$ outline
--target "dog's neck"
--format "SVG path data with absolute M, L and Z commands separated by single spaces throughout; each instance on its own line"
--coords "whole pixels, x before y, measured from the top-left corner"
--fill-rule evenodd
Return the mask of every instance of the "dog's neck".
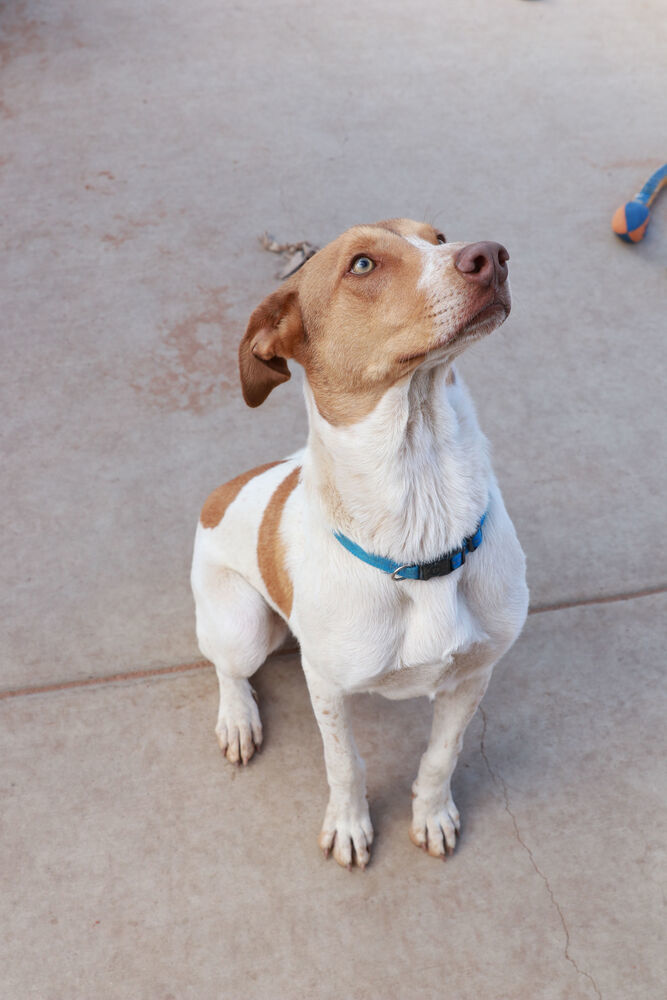
M 311 493 L 328 528 L 341 531 L 372 553 L 407 562 L 428 561 L 461 544 L 463 538 L 472 533 L 487 504 L 491 474 L 485 439 L 480 433 L 473 404 L 461 379 L 443 364 L 428 369 L 424 366 L 387 391 L 373 411 L 361 421 L 347 426 L 333 426 L 321 416 L 307 381 L 305 391 L 310 423 L 309 443 L 303 468 L 303 483 Z

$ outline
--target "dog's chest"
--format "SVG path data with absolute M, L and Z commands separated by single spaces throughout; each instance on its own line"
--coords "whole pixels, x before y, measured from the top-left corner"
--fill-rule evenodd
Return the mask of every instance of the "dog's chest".
M 400 699 L 433 694 L 452 680 L 457 671 L 457 659 L 473 647 L 480 649 L 486 637 L 453 579 L 439 581 L 390 583 L 371 596 L 367 591 L 338 597 L 336 618 L 324 630 L 322 621 L 316 631 L 318 642 L 312 658 L 347 691 L 376 691 L 387 697 Z M 309 660 L 311 643 L 310 635 L 301 637 L 302 648 Z
M 403 614 L 397 616 L 395 659 L 393 663 L 387 663 L 379 675 L 370 679 L 368 688 L 390 698 L 404 698 L 431 695 L 443 687 L 459 681 L 462 668 L 475 670 L 484 660 L 485 635 L 480 625 L 470 613 L 467 604 L 455 586 L 434 582 L 434 586 L 411 595 L 404 603 Z M 480 656 L 480 663 L 469 655 L 474 648 Z

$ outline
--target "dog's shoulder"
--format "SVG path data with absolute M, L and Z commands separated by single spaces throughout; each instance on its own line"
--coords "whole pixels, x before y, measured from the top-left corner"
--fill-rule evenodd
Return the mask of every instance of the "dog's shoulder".
M 246 471 L 219 486 L 210 493 L 203 505 L 200 516 L 201 527 L 213 529 L 218 526 L 231 506 L 245 487 L 251 486 L 252 492 L 260 504 L 269 502 L 274 493 L 279 490 L 284 491 L 287 482 L 292 490 L 299 480 L 301 464 L 299 454 L 288 458 L 269 462 Z

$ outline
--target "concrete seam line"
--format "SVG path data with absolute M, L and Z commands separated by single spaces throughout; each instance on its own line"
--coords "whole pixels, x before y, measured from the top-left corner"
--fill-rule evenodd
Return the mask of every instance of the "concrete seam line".
M 626 592 L 609 595 L 601 595 L 596 597 L 567 600 L 550 604 L 536 605 L 529 608 L 528 614 L 531 615 L 569 609 L 570 608 L 627 601 L 667 593 L 667 583 L 632 592 Z
M 147 679 L 209 668 L 213 666 L 208 660 L 199 660 L 192 663 L 105 675 L 98 678 L 89 678 L 11 689 L 0 693 L 0 701 L 14 698 L 128 681 Z M 633 592 L 560 602 L 549 605 L 539 605 L 529 608 L 528 614 L 533 615 L 580 607 L 627 601 L 667 593 L 667 584 L 655 587 Z M 269 660 L 282 656 L 293 655 L 298 652 L 298 645 L 295 641 L 287 643 L 268 657 Z
M 186 672 L 212 667 L 212 664 L 205 660 L 199 660 L 192 663 L 105 675 L 98 678 L 86 678 L 49 684 L 31 686 L 0 692 L 0 701 L 12 698 L 99 685 L 113 684 L 119 682 L 145 679 Z

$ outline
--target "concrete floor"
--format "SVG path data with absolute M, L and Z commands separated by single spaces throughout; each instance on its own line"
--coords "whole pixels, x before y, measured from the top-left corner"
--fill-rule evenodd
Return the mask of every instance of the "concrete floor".
M 657 203 L 645 242 L 630 249 L 608 231 L 611 215 L 665 159 L 655 139 L 666 86 L 667 25 L 660 0 L 494 0 L 456 4 L 224 2 L 6 0 L 0 7 L 0 176 L 2 211 L 3 570 L 0 663 L 2 865 L 0 995 L 15 1000 L 347 997 L 653 1000 L 667 982 L 661 906 L 665 884 L 664 653 L 664 339 L 667 196 Z M 321 859 L 315 844 L 326 793 L 320 742 L 295 656 L 276 656 L 257 677 L 267 735 L 264 753 L 243 773 L 222 762 L 212 733 L 216 703 L 214 672 L 199 662 L 187 576 L 194 523 L 208 490 L 246 467 L 281 456 L 303 442 L 305 422 L 298 377 L 252 412 L 239 399 L 235 348 L 251 309 L 275 286 L 276 260 L 259 248 L 258 235 L 323 243 L 351 224 L 392 215 L 435 220 L 452 240 L 499 239 L 510 248 L 514 307 L 510 322 L 461 361 L 494 453 L 497 473 L 528 557 L 533 612 L 522 638 L 500 667 L 467 739 L 454 784 L 465 827 L 460 849 L 444 866 L 421 855 L 408 841 L 409 788 L 425 738 L 428 704 L 359 699 L 377 844 L 370 869 L 350 875 Z

